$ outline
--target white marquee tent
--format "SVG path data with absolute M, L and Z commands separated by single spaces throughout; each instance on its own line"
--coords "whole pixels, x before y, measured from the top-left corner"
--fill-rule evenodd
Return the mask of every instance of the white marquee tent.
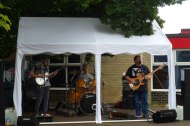
M 175 96 L 176 90 L 175 83 L 174 66 L 172 52 L 172 46 L 171 44 L 156 22 L 155 20 L 153 23 L 153 28 L 155 31 L 154 35 L 148 36 L 133 36 L 129 38 L 123 37 L 125 36 L 120 33 L 112 30 L 108 27 L 104 25 L 96 18 L 62 18 L 40 17 L 20 17 L 17 45 L 16 64 L 15 74 L 14 93 L 13 99 L 18 117 L 22 115 L 22 104 L 21 71 L 21 66 L 23 58 L 25 54 L 37 54 L 49 52 L 54 54 L 73 53 L 79 54 L 84 53 L 90 53 L 95 54 L 96 86 L 96 123 L 102 123 L 100 106 L 101 102 L 100 95 L 101 61 L 101 54 L 105 53 L 118 54 L 136 54 L 146 52 L 150 54 L 161 55 L 167 55 L 168 59 L 169 77 L 168 103 L 169 109 L 176 108 L 176 100 Z

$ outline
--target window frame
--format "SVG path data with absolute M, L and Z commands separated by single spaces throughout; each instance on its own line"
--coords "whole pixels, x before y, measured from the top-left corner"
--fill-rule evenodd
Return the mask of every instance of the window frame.
M 65 78 L 66 83 L 64 84 L 68 84 L 69 80 L 68 79 L 68 74 L 69 70 L 68 72 L 68 67 L 73 66 L 79 66 L 81 68 L 82 65 L 84 61 L 84 56 L 85 58 L 84 54 L 79 54 L 80 58 L 80 63 L 69 63 L 68 61 L 69 55 L 65 55 L 63 61 L 65 62 L 61 63 L 50 63 L 50 59 L 48 60 L 49 66 L 49 67 L 54 66 L 62 66 L 63 67 L 64 65 L 65 69 L 65 76 L 66 80 Z M 66 87 L 50 87 L 50 90 L 67 90 Z
M 176 68 L 176 66 L 189 66 L 190 64 L 190 62 L 177 62 L 177 57 L 176 52 L 179 51 L 190 51 L 190 49 L 174 49 L 172 50 L 174 63 L 175 67 L 173 68 Z M 152 70 L 154 66 L 158 66 L 164 63 L 168 64 L 166 63 L 168 62 L 154 62 L 154 56 L 156 55 L 152 55 L 152 56 L 151 60 L 152 58 L 151 62 L 152 66 L 151 68 Z M 155 91 L 162 92 L 164 91 L 165 92 L 170 90 L 166 89 L 153 89 L 153 77 L 151 80 L 151 91 Z M 181 92 L 181 89 L 176 89 L 176 92 Z M 175 83 L 176 85 L 176 80 Z
M 68 76 L 69 71 L 68 70 L 69 67 L 74 66 L 80 67 L 80 69 L 81 69 L 83 62 L 84 64 L 85 58 L 85 54 L 75 54 L 80 56 L 80 62 L 78 63 L 70 63 L 69 64 L 68 59 L 70 55 L 58 54 L 56 55 L 64 55 L 63 58 L 63 62 L 61 63 L 51 63 L 49 58 L 48 60 L 48 65 L 49 69 L 51 67 L 66 67 L 64 68 L 65 70 L 65 82 L 67 82 L 63 85 L 68 84 L 69 81 Z M 53 87 L 51 85 L 50 90 L 68 90 L 68 89 L 67 87 L 63 87 L 59 86 L 61 87 L 55 87 L 57 86 Z M 31 55 L 31 62 L 33 62 L 33 58 L 32 58 L 33 56 Z
M 154 66 L 158 67 L 160 65 L 164 63 L 165 64 L 167 64 L 167 62 L 154 62 L 154 57 L 155 55 L 150 56 L 152 57 L 151 60 L 151 65 L 152 63 L 151 67 L 151 71 L 152 71 Z M 154 89 L 153 86 L 153 76 L 151 79 L 151 91 L 161 92 L 165 91 L 164 92 L 168 91 L 168 89 Z M 167 55 L 166 54 L 166 56 L 167 56 Z

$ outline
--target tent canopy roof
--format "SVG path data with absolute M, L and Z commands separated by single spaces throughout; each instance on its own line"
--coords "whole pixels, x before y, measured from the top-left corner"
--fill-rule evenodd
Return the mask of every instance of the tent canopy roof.
M 74 53 L 84 53 L 89 52 L 95 54 L 112 53 L 110 54 L 132 53 L 132 54 L 137 53 L 147 52 L 153 54 L 166 54 L 172 47 L 166 36 L 162 32 L 155 20 L 153 23 L 153 28 L 155 31 L 154 35 L 148 36 L 133 36 L 129 38 L 124 37 L 124 35 L 120 32 L 111 30 L 111 28 L 102 24 L 98 18 L 63 18 L 41 17 L 21 17 L 19 26 L 18 43 L 18 47 L 23 54 L 35 54 L 47 52 L 56 53 L 56 54 L 61 53 L 69 52 Z

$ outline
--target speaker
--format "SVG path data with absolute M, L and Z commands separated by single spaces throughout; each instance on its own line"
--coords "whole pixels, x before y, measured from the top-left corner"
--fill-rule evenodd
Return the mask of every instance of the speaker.
M 37 118 L 33 117 L 29 117 L 19 116 L 17 120 L 17 126 L 39 126 L 39 122 L 38 122 Z
M 135 107 L 135 99 L 134 92 L 132 91 L 124 91 L 123 89 L 122 94 L 122 108 L 125 109 L 134 109 Z
M 177 114 L 175 109 L 170 109 L 172 110 L 162 110 L 158 111 L 152 115 L 153 121 L 156 123 L 158 123 L 171 122 L 176 120 Z
M 190 95 L 190 76 L 189 78 L 190 74 L 190 69 L 184 68 L 182 69 L 181 70 L 181 91 L 182 95 Z
M 189 101 L 190 97 L 190 76 L 189 78 L 190 74 L 190 69 L 185 68 L 181 70 L 181 90 L 183 105 L 183 114 L 184 120 L 190 120 L 190 106 L 189 108 L 190 104 L 190 99 Z

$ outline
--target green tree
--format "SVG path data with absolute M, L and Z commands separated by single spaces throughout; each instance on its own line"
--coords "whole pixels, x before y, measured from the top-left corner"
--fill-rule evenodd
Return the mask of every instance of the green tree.
M 137 36 L 145 35 L 149 35 L 153 34 L 152 24 L 153 20 L 156 20 L 162 28 L 165 21 L 158 16 L 158 7 L 162 7 L 166 5 L 181 4 L 181 3 L 186 0 L 85 0 L 79 1 L 81 0 L 76 0 L 80 5 L 82 9 L 81 10 L 83 11 L 91 5 L 89 4 L 96 3 L 100 3 L 100 2 L 104 5 L 103 14 L 100 18 L 100 19 L 102 23 L 110 26 L 114 30 L 121 30 L 127 38 L 133 35 L 139 35 Z
M 0 14 L 0 29 L 2 26 L 5 30 L 6 28 L 6 31 L 10 30 L 11 21 L 9 20 L 8 16 L 1 13 Z M 5 9 L 11 9 L 9 7 L 3 6 L 4 5 L 0 3 L 0 10 Z
M 125 36 L 128 37 L 135 35 L 141 36 L 142 35 L 149 35 L 153 34 L 152 24 L 153 20 L 157 21 L 162 28 L 165 21 L 158 16 L 158 7 L 162 7 L 167 5 L 180 4 L 186 0 L 1 0 L 2 4 L 10 7 L 11 9 L 10 11 L 6 11 L 5 15 L 8 15 L 12 23 L 11 29 L 7 32 L 0 30 L 0 45 L 5 43 L 3 50 L 0 46 L 0 53 L 3 51 L 4 55 L 0 55 L 0 59 L 6 58 L 13 53 L 15 53 L 16 47 L 16 37 L 17 35 L 19 18 L 22 17 L 81 17 L 96 17 L 100 19 L 102 23 L 109 26 L 114 30 L 118 30 L 122 31 Z M 6 43 L 11 42 L 13 43 L 7 47 L 10 47 L 12 44 L 12 50 L 7 50 Z
M 1 53 L 0 59 L 4 59 L 11 56 L 12 55 L 16 53 L 13 53 L 13 50 L 15 50 L 14 41 L 10 41 L 10 39 L 7 39 L 8 35 L 7 37 L 7 32 L 10 31 L 11 23 L 11 22 L 7 15 L 2 12 L 5 10 L 10 10 L 10 8 L 6 6 L 4 6 L 1 2 L 0 5 L 0 28 L 3 32 L 3 33 L 0 34 L 0 55 Z M 5 30 L 6 32 L 5 34 L 4 32 Z
M 184 0 L 4 0 L 6 4 L 11 7 L 15 11 L 17 16 L 30 16 L 30 17 L 35 16 L 69 17 L 99 17 L 102 23 L 110 26 L 114 30 L 121 30 L 127 38 L 133 35 L 149 35 L 153 34 L 152 24 L 153 20 L 157 21 L 162 28 L 164 21 L 158 15 L 158 7 L 162 7 L 166 5 L 181 4 Z

